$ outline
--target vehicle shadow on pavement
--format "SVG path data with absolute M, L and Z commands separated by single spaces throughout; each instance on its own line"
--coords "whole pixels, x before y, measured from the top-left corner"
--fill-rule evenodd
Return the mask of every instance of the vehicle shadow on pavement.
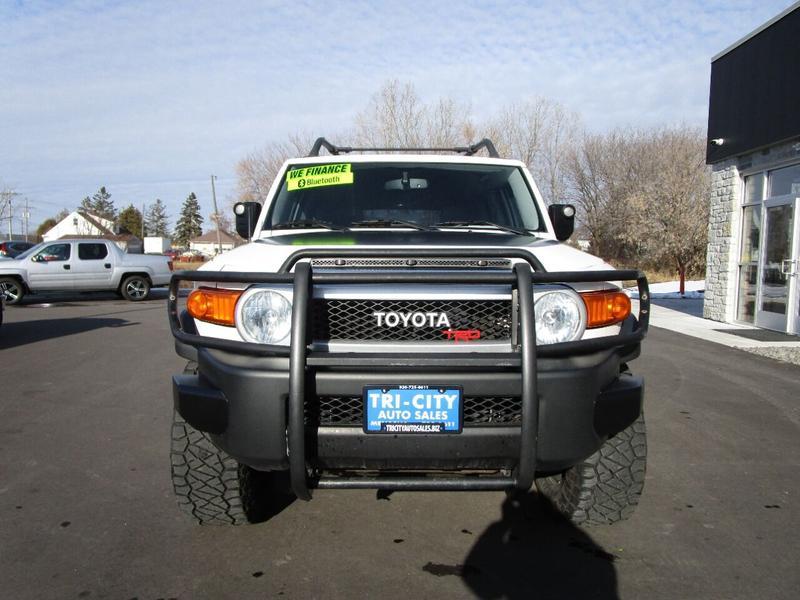
M 131 326 L 139 323 L 116 318 L 64 318 L 62 319 L 47 319 L 5 323 L 0 331 L 0 349 L 9 349 L 46 340 L 83 333 L 102 328 L 118 328 Z
M 170 293 L 165 287 L 150 290 L 150 294 L 146 299 L 133 302 L 126 300 L 121 296 L 113 292 L 45 292 L 33 295 L 26 295 L 18 306 L 20 308 L 36 308 L 44 305 L 50 307 L 59 307 L 80 306 L 84 303 L 91 304 L 99 302 L 113 302 L 124 304 L 139 305 L 165 301 Z
M 477 597 L 490 599 L 497 598 L 612 598 L 618 598 L 617 579 L 614 563 L 616 557 L 599 546 L 591 537 L 560 514 L 546 498 L 534 493 L 507 497 L 503 505 L 503 517 L 482 533 L 470 551 L 463 565 L 457 567 L 464 582 Z M 434 574 L 453 574 L 435 572 L 448 566 L 429 564 L 425 569 Z

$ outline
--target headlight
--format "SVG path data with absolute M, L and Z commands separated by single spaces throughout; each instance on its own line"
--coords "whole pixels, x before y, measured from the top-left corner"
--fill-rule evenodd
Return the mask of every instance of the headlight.
M 268 344 L 277 344 L 288 339 L 291 329 L 292 304 L 284 295 L 274 290 L 255 287 L 247 290 L 240 298 L 236 308 L 236 328 L 242 338 L 249 342 Z
M 537 344 L 551 344 L 576 340 L 581 337 L 585 329 L 586 319 L 586 309 L 583 302 L 576 292 L 563 289 L 546 291 L 539 294 L 534 306 Z

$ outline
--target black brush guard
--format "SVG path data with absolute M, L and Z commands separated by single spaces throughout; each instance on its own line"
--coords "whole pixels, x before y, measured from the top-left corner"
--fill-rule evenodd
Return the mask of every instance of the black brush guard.
M 300 250 L 291 255 L 277 273 L 185 271 L 174 273 L 171 279 L 168 302 L 168 315 L 171 331 L 176 340 L 188 346 L 210 348 L 258 356 L 289 356 L 289 406 L 287 424 L 287 445 L 291 486 L 298 498 L 310 500 L 309 488 L 351 488 L 425 490 L 529 489 L 534 482 L 538 436 L 537 357 L 560 357 L 616 348 L 624 352 L 640 343 L 647 333 L 650 308 L 650 296 L 646 276 L 639 270 L 620 270 L 545 272 L 538 260 L 526 251 L 510 249 L 463 250 L 459 249 L 370 249 L 334 248 Z M 519 463 L 510 477 L 439 478 L 427 477 L 323 477 L 309 481 L 305 455 L 305 436 L 304 413 L 306 372 L 308 367 L 357 364 L 392 365 L 408 365 L 409 356 L 400 354 L 341 355 L 309 351 L 308 329 L 310 300 L 313 296 L 312 286 L 317 283 L 411 283 L 506 284 L 517 287 L 518 295 L 519 327 L 518 350 L 509 354 L 499 354 L 449 357 L 441 354 L 413 355 L 414 363 L 445 365 L 493 364 L 519 367 L 522 380 L 522 408 Z M 178 311 L 179 285 L 182 281 L 249 284 L 293 284 L 292 333 L 290 346 L 247 343 L 202 336 L 184 331 Z M 581 283 L 636 280 L 639 293 L 639 312 L 637 321 L 632 330 L 611 336 L 540 346 L 536 346 L 533 290 L 534 284 Z M 309 264 L 301 259 L 332 257 L 376 258 L 409 255 L 420 256 L 485 258 L 489 257 L 518 258 L 525 262 L 515 264 L 512 270 L 448 272 L 381 272 L 313 273 Z

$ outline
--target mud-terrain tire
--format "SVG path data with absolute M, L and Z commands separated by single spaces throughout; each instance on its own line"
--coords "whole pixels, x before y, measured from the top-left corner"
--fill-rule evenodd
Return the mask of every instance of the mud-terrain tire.
M 24 286 L 16 278 L 10 277 L 0 278 L 0 295 L 5 295 L 5 303 L 8 305 L 14 305 L 20 303 L 25 294 Z
M 238 462 L 214 446 L 205 433 L 197 430 L 183 420 L 178 414 L 174 413 L 172 427 L 171 452 L 171 473 L 174 493 L 182 510 L 200 524 L 245 524 L 249 522 L 244 498 L 248 497 L 249 481 L 252 474 L 249 468 L 240 468 Z
M 200 525 L 239 525 L 262 522 L 279 512 L 294 500 L 294 496 L 288 493 L 285 488 L 286 472 L 264 473 L 241 464 L 214 445 L 206 434 L 186 423 L 177 412 L 173 412 L 171 443 L 171 472 L 173 487 L 180 508 Z M 197 364 L 191 360 L 184 370 L 184 374 L 197 374 Z
M 633 514 L 643 490 L 645 478 L 647 448 L 644 416 L 640 415 L 634 423 L 605 442 L 598 452 L 562 473 L 536 479 L 537 490 L 550 500 L 559 511 L 576 524 L 593 525 L 611 524 L 628 518 Z
M 126 300 L 135 302 L 145 300 L 149 295 L 151 287 L 150 282 L 145 276 L 135 275 L 125 277 L 120 286 L 119 291 Z

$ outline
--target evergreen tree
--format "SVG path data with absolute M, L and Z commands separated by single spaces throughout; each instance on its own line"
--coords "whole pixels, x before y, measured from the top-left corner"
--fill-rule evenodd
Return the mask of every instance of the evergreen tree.
M 192 191 L 183 204 L 180 216 L 176 225 L 173 238 L 176 244 L 183 247 L 188 246 L 188 241 L 202 234 L 202 228 L 203 218 L 200 213 L 200 207 L 195 194 Z
M 110 195 L 103 186 L 93 197 L 94 212 L 101 217 L 112 221 L 116 220 L 117 213 Z
M 117 212 L 110 194 L 103 185 L 91 198 L 85 197 L 81 203 L 80 208 L 93 214 L 112 221 L 116 221 Z
M 132 205 L 130 205 L 120 212 L 118 220 L 118 226 L 121 232 L 126 232 L 138 236 L 142 236 L 142 215 L 140 211 Z
M 164 203 L 160 199 L 156 199 L 155 203 L 148 208 L 145 220 L 145 225 L 146 235 L 164 237 L 169 235 L 168 217 Z

